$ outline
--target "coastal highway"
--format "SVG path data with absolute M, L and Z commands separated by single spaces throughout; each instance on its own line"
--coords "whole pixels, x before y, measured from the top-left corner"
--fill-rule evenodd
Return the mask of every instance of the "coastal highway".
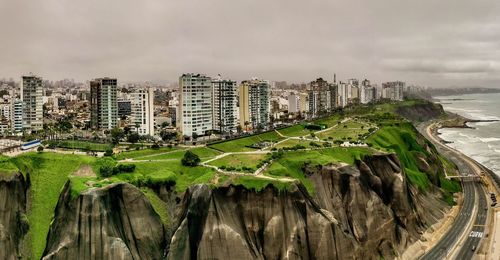
M 476 251 L 481 240 L 484 236 L 484 227 L 488 211 L 488 207 L 486 197 L 486 192 L 480 182 L 466 180 L 462 182 L 464 199 L 462 208 L 450 229 L 433 248 L 432 248 L 420 259 L 443 259 L 451 256 L 458 250 L 457 259 L 471 259 Z M 466 176 L 475 175 L 479 176 L 482 170 L 471 160 L 459 152 L 441 143 L 433 134 L 431 130 L 432 124 L 428 123 L 420 126 L 419 131 L 429 140 L 435 145 L 439 152 L 455 163 L 458 167 L 461 175 Z M 468 232 L 465 240 L 461 244 L 461 240 L 463 232 Z M 471 226 L 472 223 L 472 229 L 468 231 Z M 478 202 L 476 205 L 476 198 Z

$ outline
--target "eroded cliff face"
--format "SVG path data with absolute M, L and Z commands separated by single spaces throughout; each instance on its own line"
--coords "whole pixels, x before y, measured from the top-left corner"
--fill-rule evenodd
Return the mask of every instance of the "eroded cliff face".
M 178 219 L 178 226 L 172 238 L 168 258 L 173 259 L 261 259 L 377 259 L 381 256 L 387 259 L 392 259 L 399 255 L 408 245 L 418 239 L 422 231 L 442 217 L 446 204 L 440 200 L 438 194 L 423 195 L 410 186 L 401 170 L 399 161 L 395 155 L 377 155 L 358 162 L 355 166 L 335 164 L 324 166 L 305 166 L 304 170 L 315 186 L 315 194 L 311 198 L 301 184 L 294 185 L 290 191 L 280 191 L 270 186 L 260 192 L 249 191 L 240 186 L 234 186 L 211 189 L 204 185 L 198 185 L 190 188 L 181 203 Z
M 306 166 L 305 170 L 315 185 L 315 191 L 314 199 L 320 207 L 332 213 L 339 222 L 343 230 L 351 233 L 358 244 L 363 258 L 375 258 L 382 255 L 385 259 L 392 259 L 400 253 L 411 243 L 418 239 L 422 230 L 438 221 L 443 215 L 443 210 L 447 208 L 446 204 L 440 200 L 438 194 L 421 194 L 409 185 L 401 169 L 398 158 L 394 155 L 376 155 L 357 162 L 356 166 L 343 165 L 315 166 Z
M 212 189 L 205 185 L 197 185 L 189 189 L 181 205 L 181 212 L 179 216 L 178 227 L 172 238 L 168 259 L 329 259 L 350 258 L 347 256 L 357 256 L 356 251 L 357 247 L 349 233 L 343 232 L 338 222 L 331 214 L 323 212 L 309 196 L 302 186 L 295 186 L 289 191 L 281 192 L 271 186 L 260 192 L 249 191 L 240 186 L 234 186 Z
M 0 173 L 0 259 L 12 260 L 22 258 L 21 247 L 24 236 L 28 230 L 28 225 L 26 213 L 28 203 L 27 199 L 27 195 L 29 188 L 29 177 L 27 181 L 21 173 L 10 174 L 12 175 Z
M 166 242 L 163 226 L 160 219 L 145 196 L 135 187 L 129 184 L 116 184 L 83 192 L 76 198 L 71 198 L 71 187 L 67 183 L 57 205 L 53 222 L 49 232 L 43 259 L 162 259 L 165 254 Z
M 147 199 L 137 188 L 128 184 L 117 184 L 84 192 L 76 198 L 71 197 L 70 186 L 66 186 L 60 198 L 49 234 L 44 259 L 277 259 L 378 259 L 382 256 L 386 259 L 392 259 L 399 255 L 408 245 L 418 239 L 422 231 L 442 217 L 447 205 L 439 199 L 439 189 L 423 194 L 409 185 L 396 155 L 372 155 L 354 165 L 334 164 L 323 166 L 304 165 L 303 170 L 316 187 L 312 197 L 299 182 L 286 191 L 269 186 L 261 191 L 250 190 L 241 186 L 213 187 L 206 185 L 191 186 L 183 195 L 176 194 L 171 185 L 151 187 L 165 203 L 172 219 L 170 223 L 163 225 Z

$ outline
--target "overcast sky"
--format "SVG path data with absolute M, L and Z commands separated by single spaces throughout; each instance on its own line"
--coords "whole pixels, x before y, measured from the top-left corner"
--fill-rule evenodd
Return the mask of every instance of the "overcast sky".
M 422 0 L 414 1 L 396 0 L 334 1 L 294 0 L 167 0 L 150 1 L 122 0 L 49 0 L 39 1 L 17 0 L 0 0 L 0 77 L 17 77 L 30 71 L 51 80 L 66 78 L 85 80 L 102 76 L 115 76 L 121 81 L 176 81 L 179 75 L 185 72 L 204 73 L 208 75 L 222 75 L 239 81 L 252 77 L 293 82 L 308 82 L 320 76 L 332 81 L 334 72 L 339 79 L 367 78 L 376 82 L 398 80 L 436 87 L 455 86 L 500 86 L 500 0 Z

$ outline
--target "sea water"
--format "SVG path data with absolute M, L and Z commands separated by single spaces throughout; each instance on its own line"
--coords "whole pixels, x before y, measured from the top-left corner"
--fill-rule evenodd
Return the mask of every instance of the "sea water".
M 468 123 L 467 125 L 475 129 L 460 128 L 444 129 L 439 130 L 442 139 L 453 143 L 448 144 L 453 147 L 479 162 L 500 176 L 500 121 L 495 122 L 488 122 Z M 446 111 L 453 112 L 470 119 L 485 120 L 500 120 L 500 92 L 493 94 L 471 94 L 455 96 L 448 96 L 436 97 L 443 106 Z

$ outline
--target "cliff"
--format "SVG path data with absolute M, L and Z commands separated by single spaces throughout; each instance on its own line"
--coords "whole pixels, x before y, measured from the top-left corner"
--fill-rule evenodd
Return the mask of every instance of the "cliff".
M 442 105 L 434 103 L 429 101 L 419 100 L 419 102 L 412 105 L 400 106 L 397 107 L 395 112 L 405 118 L 413 122 L 421 122 L 426 121 L 437 118 L 445 114 L 445 112 Z
M 149 202 L 140 190 L 129 184 L 115 184 L 102 188 L 91 189 L 82 193 L 76 198 L 71 198 L 71 188 L 68 181 L 61 195 L 56 208 L 54 219 L 49 232 L 43 259 L 162 259 L 166 246 L 166 241 L 163 227 L 160 219 Z
M 315 184 L 316 190 L 314 197 L 309 196 L 301 184 L 294 185 L 289 191 L 280 191 L 270 186 L 259 192 L 248 190 L 240 186 L 233 186 L 211 189 L 204 185 L 198 185 L 190 188 L 181 203 L 178 218 L 178 226 L 172 238 L 168 258 L 173 259 L 276 259 L 377 259 L 381 256 L 387 259 L 393 259 L 411 243 L 417 240 L 424 229 L 442 217 L 447 206 L 437 196 L 420 194 L 410 186 L 401 170 L 399 161 L 395 155 L 381 155 L 367 158 L 353 166 L 345 165 L 305 166 L 304 171 Z
M 22 258 L 21 250 L 21 246 L 24 236 L 28 230 L 28 223 L 26 213 L 28 203 L 27 198 L 27 194 L 29 190 L 29 176 L 26 180 L 21 173 L 9 174 L 0 173 L 0 259 L 12 260 Z
M 49 233 L 43 259 L 280 259 L 394 259 L 411 243 L 418 239 L 423 230 L 441 218 L 447 206 L 441 199 L 439 188 L 423 194 L 408 183 L 397 156 L 386 154 L 369 156 L 354 164 L 304 165 L 303 170 L 309 180 L 314 183 L 315 191 L 312 197 L 300 183 L 296 183 L 286 190 L 280 190 L 270 185 L 260 191 L 233 185 L 218 187 L 195 185 L 179 196 L 171 185 L 151 187 L 165 203 L 172 221 L 163 224 L 147 199 L 140 190 L 129 184 L 117 184 L 85 191 L 75 198 L 71 197 L 71 188 L 68 183 L 60 197 Z

